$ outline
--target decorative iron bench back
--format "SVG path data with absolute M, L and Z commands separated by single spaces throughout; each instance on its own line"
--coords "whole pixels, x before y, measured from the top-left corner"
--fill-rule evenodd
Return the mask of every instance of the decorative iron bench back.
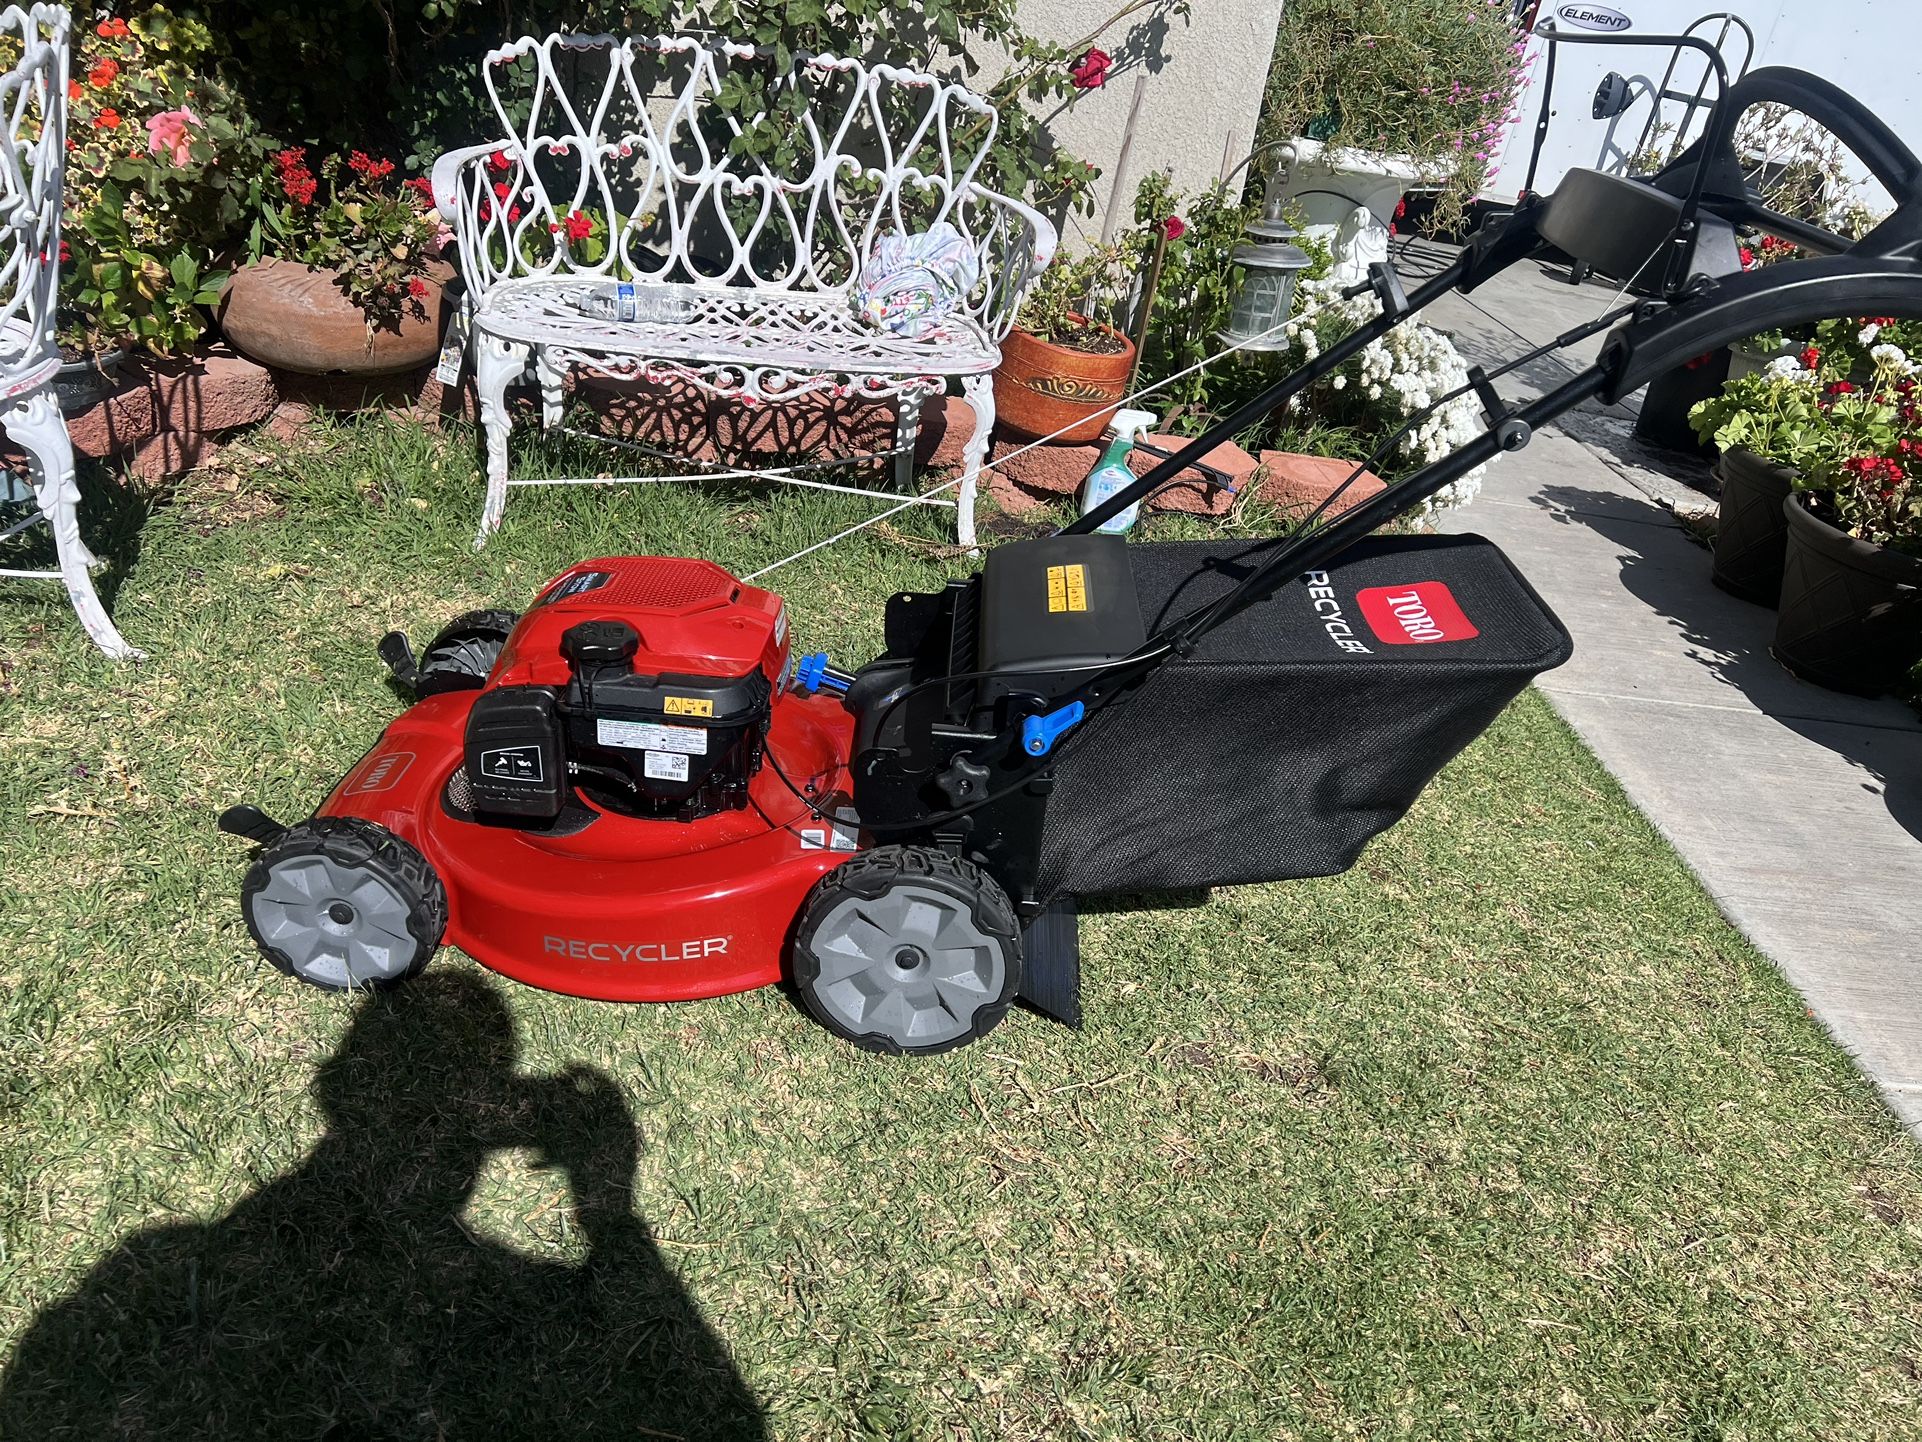
M 998 119 L 989 103 L 966 88 L 924 73 L 834 57 L 796 55 L 787 74 L 773 76 L 774 56 L 764 48 L 675 37 L 555 36 L 522 39 L 485 57 L 483 81 L 503 131 L 497 150 L 468 159 L 457 175 L 463 272 L 482 291 L 503 278 L 560 273 L 602 274 L 653 281 L 844 294 L 878 235 L 950 223 L 981 255 L 984 273 L 1005 260 L 1024 273 L 1027 257 L 992 254 L 1018 242 L 994 196 L 975 179 L 997 135 Z M 747 116 L 734 107 L 744 69 L 772 78 L 770 112 Z
M 55 352 L 53 333 L 64 168 L 70 16 L 64 8 L 39 3 L 27 8 L 9 5 L 0 15 L 0 113 L 4 113 L 4 129 L 0 129 L 0 369 L 15 371 Z

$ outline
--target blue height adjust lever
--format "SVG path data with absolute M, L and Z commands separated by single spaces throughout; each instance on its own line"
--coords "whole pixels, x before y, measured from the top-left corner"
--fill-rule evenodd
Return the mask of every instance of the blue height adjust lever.
M 1084 704 L 1078 700 L 1053 712 L 1026 718 L 1022 724 L 1022 745 L 1025 752 L 1032 756 L 1045 756 L 1051 751 L 1059 737 L 1082 720 L 1086 713 Z

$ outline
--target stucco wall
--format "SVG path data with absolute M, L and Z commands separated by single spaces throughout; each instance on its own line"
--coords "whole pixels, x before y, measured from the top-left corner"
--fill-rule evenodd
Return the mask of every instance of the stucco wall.
M 1126 208 L 1141 177 L 1157 169 L 1172 169 L 1177 186 L 1188 193 L 1212 183 L 1221 173 L 1225 148 L 1233 136 L 1233 164 L 1249 151 L 1284 0 L 1195 0 L 1187 21 L 1151 9 L 1130 17 L 1098 43 L 1116 62 L 1103 89 L 1081 93 L 1073 105 L 1050 120 L 1049 130 L 1065 149 L 1102 168 L 1093 217 L 1066 217 L 1063 230 L 1071 240 L 1084 232 L 1098 235 L 1138 77 L 1147 80 L 1124 186 L 1122 223 L 1131 217 Z M 1019 15 L 1024 28 L 1037 36 L 1066 43 L 1081 39 L 1121 7 L 1121 0 L 1020 0 Z

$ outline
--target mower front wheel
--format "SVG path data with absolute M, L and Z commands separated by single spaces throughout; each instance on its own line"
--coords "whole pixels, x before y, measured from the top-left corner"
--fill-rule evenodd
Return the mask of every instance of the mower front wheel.
M 252 937 L 268 960 L 283 973 L 328 990 L 374 989 L 395 985 L 422 971 L 439 946 L 449 915 L 444 887 L 428 862 L 413 846 L 377 824 L 360 819 L 319 817 L 293 826 L 265 846 L 242 882 L 242 907 Z
M 945 1051 L 986 1035 L 1004 1016 L 1021 985 L 1020 929 L 1007 894 L 990 876 L 972 864 L 931 848 L 890 845 L 864 852 L 821 877 L 802 908 L 795 937 L 794 978 L 805 1007 L 831 1031 L 865 1049 L 898 1054 L 927 1054 Z

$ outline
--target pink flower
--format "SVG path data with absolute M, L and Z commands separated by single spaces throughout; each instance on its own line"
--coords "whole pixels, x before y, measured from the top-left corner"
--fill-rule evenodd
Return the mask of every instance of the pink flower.
M 199 118 L 185 105 L 178 109 L 158 113 L 145 122 L 149 133 L 148 152 L 155 155 L 171 154 L 174 168 L 184 168 L 191 160 L 191 143 L 188 131 L 189 126 L 201 124 Z
M 1091 48 L 1077 62 L 1070 71 L 1071 82 L 1077 90 L 1089 90 L 1103 86 L 1113 62 L 1108 53 L 1098 48 Z

